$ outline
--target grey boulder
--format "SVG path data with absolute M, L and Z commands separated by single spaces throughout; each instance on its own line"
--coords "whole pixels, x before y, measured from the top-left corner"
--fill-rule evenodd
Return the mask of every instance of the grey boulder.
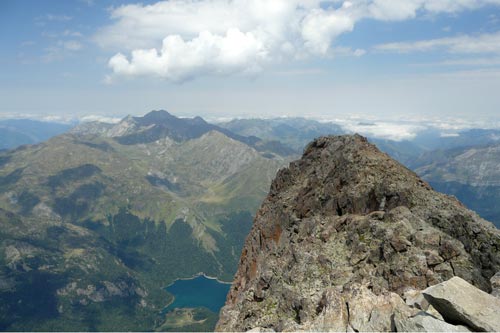
M 432 316 L 424 312 L 420 312 L 420 313 L 413 317 L 409 318 L 397 318 L 395 321 L 396 328 L 398 332 L 471 332 L 468 328 L 461 325 L 457 326 L 447 323 Z
M 457 323 L 466 325 L 474 330 L 481 331 L 500 331 L 500 299 L 493 296 L 475 287 L 459 277 L 454 277 L 449 280 L 425 289 L 422 293 L 431 305 L 435 307 L 447 322 Z

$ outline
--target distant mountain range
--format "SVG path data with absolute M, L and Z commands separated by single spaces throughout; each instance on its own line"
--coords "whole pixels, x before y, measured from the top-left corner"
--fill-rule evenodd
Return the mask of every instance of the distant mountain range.
M 168 137 L 177 142 L 196 139 L 211 131 L 216 131 L 232 139 L 248 145 L 261 152 L 274 153 L 286 156 L 295 154 L 294 150 L 271 138 L 263 138 L 244 134 L 240 135 L 235 132 L 219 126 L 208 123 L 200 117 L 190 118 L 178 118 L 170 114 L 167 111 L 161 110 L 159 111 L 153 111 L 142 117 L 135 117 L 129 116 L 124 119 L 116 126 L 99 122 L 84 123 L 71 131 L 73 133 L 90 135 L 95 134 L 110 137 L 115 137 L 118 142 L 123 145 L 127 145 L 144 144 L 153 142 L 163 138 Z
M 301 118 L 261 119 L 242 119 L 214 125 L 200 118 L 178 118 L 165 111 L 153 111 L 142 117 L 129 116 L 116 124 L 96 122 L 83 123 L 63 134 L 34 145 L 26 145 L 0 153 L 0 330 L 138 330 L 169 329 L 159 312 L 172 298 L 163 288 L 176 279 L 192 276 L 199 272 L 229 281 L 235 272 L 244 240 L 252 225 L 253 217 L 278 169 L 299 156 L 307 143 L 316 137 L 344 132 L 340 126 Z M 419 134 L 413 140 L 399 141 L 371 139 L 382 150 L 414 170 L 438 190 L 456 196 L 470 208 L 500 226 L 500 173 L 500 130 L 472 130 L 459 132 L 454 136 L 442 137 L 438 131 L 430 129 Z M 55 126 L 53 132 L 38 129 L 48 137 L 68 129 Z M 208 330 L 214 327 L 193 324 L 188 322 L 186 328 Z M 33 123 L 33 131 L 47 123 Z
M 88 123 L 40 144 L 22 147 L 0 154 L 0 330 L 152 330 L 162 324 L 159 314 L 171 297 L 162 288 L 179 278 L 189 277 L 201 272 L 229 281 L 234 274 L 244 238 L 251 226 L 254 212 L 267 192 L 269 184 L 276 171 L 288 161 L 288 152 L 278 143 L 269 144 L 257 138 L 241 136 L 206 122 L 202 118 L 186 119 L 177 118 L 164 111 L 156 111 L 141 117 L 127 117 L 117 124 Z
M 72 125 L 23 119 L 11 119 L 9 120 L 0 120 L 0 150 L 5 149 L 9 149 L 17 147 L 21 145 L 38 143 L 46 140 L 53 136 L 61 134 L 69 130 L 72 126 Z
M 430 183 L 437 190 L 458 197 L 462 202 L 485 218 L 493 222 L 500 228 L 500 174 L 499 170 L 500 160 L 500 130 L 488 129 L 473 129 L 460 131 L 448 136 L 443 136 L 439 129 L 431 128 L 420 132 L 411 140 L 398 141 L 376 138 L 368 138 L 381 150 L 416 172 Z M 316 121 L 300 118 L 281 118 L 268 120 L 258 119 L 246 119 L 234 120 L 220 125 L 240 134 L 253 135 L 275 140 L 294 148 L 298 154 L 309 141 L 323 135 L 342 134 L 346 131 L 334 123 L 320 123 Z
M 331 123 L 323 123 L 313 120 L 302 118 L 277 118 L 275 119 L 237 119 L 224 123 L 220 123 L 219 125 L 233 132 L 241 135 L 258 137 L 267 140 L 271 140 L 278 141 L 292 148 L 300 155 L 306 144 L 315 138 L 324 135 L 329 135 L 342 134 L 346 132 L 338 125 Z
M 437 190 L 455 196 L 470 208 L 478 213 L 484 218 L 494 222 L 500 229 L 500 143 L 477 146 L 439 150 L 424 154 L 414 161 L 413 165 L 416 172 L 429 182 Z

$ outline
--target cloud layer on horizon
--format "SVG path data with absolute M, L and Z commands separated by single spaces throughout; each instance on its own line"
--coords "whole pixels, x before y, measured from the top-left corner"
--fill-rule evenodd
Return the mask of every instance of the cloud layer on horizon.
M 148 5 L 136 4 L 120 6 L 111 10 L 111 18 L 116 22 L 101 29 L 93 38 L 102 48 L 119 51 L 108 62 L 114 77 L 124 77 L 149 76 L 179 82 L 206 75 L 254 74 L 271 64 L 288 60 L 335 56 L 336 47 L 332 47 L 337 37 L 354 29 L 357 22 L 363 19 L 373 19 L 383 21 L 400 21 L 414 18 L 420 15 L 452 13 L 479 8 L 486 5 L 500 5 L 500 0 L 410 0 L 404 1 L 382 0 L 334 1 L 304 0 L 209 0 L 205 1 L 187 0 L 170 0 Z M 383 51 L 404 52 L 444 48 L 450 51 L 467 52 L 470 46 L 492 45 L 489 39 L 498 40 L 498 35 L 485 35 L 482 40 L 477 41 L 468 36 L 415 43 L 397 43 L 382 45 L 376 49 Z M 348 53 L 360 57 L 366 51 L 358 49 Z

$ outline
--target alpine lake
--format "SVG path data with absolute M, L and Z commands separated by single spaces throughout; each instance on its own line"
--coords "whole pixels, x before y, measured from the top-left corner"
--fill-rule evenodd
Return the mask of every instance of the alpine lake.
M 225 302 L 227 294 L 231 285 L 203 275 L 199 275 L 192 278 L 186 279 L 179 279 L 165 288 L 168 292 L 174 296 L 174 300 L 162 311 L 165 315 L 165 323 L 162 325 L 161 330 L 168 331 L 209 331 L 213 330 L 218 319 L 219 312 Z

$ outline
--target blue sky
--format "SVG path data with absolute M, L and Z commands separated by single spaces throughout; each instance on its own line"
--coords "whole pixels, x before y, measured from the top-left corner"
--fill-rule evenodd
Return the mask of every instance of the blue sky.
M 0 8 L 0 115 L 4 117 L 18 115 L 80 117 L 92 115 L 119 117 L 129 114 L 143 114 L 153 109 L 167 109 L 178 115 L 199 115 L 207 117 L 304 116 L 327 119 L 355 116 L 405 120 L 458 118 L 499 122 L 500 107 L 500 0 L 494 0 L 368 0 L 348 1 L 282 0 L 143 1 L 55 0 L 1 0 Z

